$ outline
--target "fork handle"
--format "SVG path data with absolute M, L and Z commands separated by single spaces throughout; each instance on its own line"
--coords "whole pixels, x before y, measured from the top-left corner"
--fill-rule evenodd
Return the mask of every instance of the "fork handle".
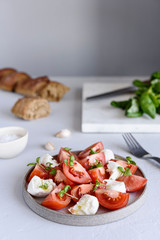
M 148 159 L 152 159 L 158 162 L 159 164 L 160 162 L 160 158 L 159 157 L 149 156 L 144 158 Z

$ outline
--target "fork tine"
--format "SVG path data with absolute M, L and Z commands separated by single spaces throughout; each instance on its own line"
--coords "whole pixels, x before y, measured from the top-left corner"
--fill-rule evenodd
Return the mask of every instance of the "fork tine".
M 139 148 L 144 149 L 142 147 L 133 136 L 131 133 L 128 133 L 128 136 L 132 142 L 135 147 L 135 148 Z
M 127 134 L 122 134 L 122 136 L 124 139 L 130 151 L 132 152 L 132 143 L 131 145 L 129 138 L 128 140 Z

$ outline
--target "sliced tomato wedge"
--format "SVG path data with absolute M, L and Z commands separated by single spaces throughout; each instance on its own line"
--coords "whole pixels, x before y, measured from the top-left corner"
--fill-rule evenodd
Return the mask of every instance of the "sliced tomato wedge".
M 72 198 L 72 200 L 76 202 L 85 194 L 93 194 L 93 192 L 94 184 L 80 184 L 82 185 L 77 185 L 72 188 L 71 191 L 71 195 L 77 198 L 79 199 Z
M 90 146 L 78 154 L 78 158 L 83 159 L 81 158 L 85 158 L 90 155 L 91 155 L 90 150 L 91 149 L 93 149 L 93 151 L 98 152 L 102 151 L 104 148 L 104 147 L 102 142 L 98 142 Z
M 47 179 L 48 177 L 48 171 L 46 170 L 45 169 L 42 165 L 38 164 L 36 164 L 36 165 L 28 178 L 28 182 L 35 176 L 37 176 L 41 178 L 42 179 Z
M 125 183 L 126 191 L 128 192 L 132 192 L 137 191 L 144 187 L 147 182 L 147 179 L 140 176 L 134 175 L 131 175 L 127 176 L 121 176 L 121 177 L 117 179 L 117 181 L 121 181 Z
M 102 183 L 103 181 L 106 177 L 106 172 L 104 167 L 96 167 L 98 168 L 94 168 L 88 171 L 88 175 L 89 174 L 91 178 L 93 183 L 96 183 L 97 178 L 98 180 L 98 181 Z
M 95 189 L 95 194 L 100 204 L 101 205 L 106 208 L 109 209 L 114 210 L 119 209 L 127 205 L 129 198 L 129 193 L 124 193 L 118 192 L 114 190 L 101 189 L 97 189 L 96 191 Z
M 78 160 L 79 162 L 79 159 L 77 155 L 70 151 L 68 151 L 63 148 L 61 148 L 58 155 L 58 159 L 61 164 L 63 163 L 64 159 L 69 159 L 72 154 L 77 162 Z
M 71 166 L 69 165 L 69 161 L 68 159 L 68 163 L 63 163 L 63 172 L 67 178 L 71 181 L 75 182 L 76 183 L 81 183 L 79 184 L 87 183 L 91 182 L 91 179 L 89 175 L 83 166 L 75 160 L 73 162 L 73 166 Z
M 131 173 L 134 174 L 136 171 L 138 167 L 136 166 L 138 165 L 129 164 L 125 161 L 121 160 L 116 160 L 117 163 L 125 169 L 128 168 L 130 168 Z
M 64 187 L 65 185 L 62 183 L 60 183 L 46 198 L 42 201 L 41 205 L 42 205 L 48 208 L 56 210 L 61 209 L 65 207 L 70 203 L 71 199 L 71 197 L 70 197 L 65 194 L 63 195 L 65 196 L 61 197 L 58 195 L 59 191 L 61 191 Z
M 86 168 L 87 171 L 89 168 L 90 167 L 97 164 L 101 164 L 104 165 L 105 163 L 105 156 L 104 152 L 100 152 L 95 154 L 90 155 L 85 158 L 79 160 L 79 163 L 85 168 Z
M 58 184 L 62 182 L 66 184 L 66 185 L 70 185 L 71 186 L 75 185 L 75 183 L 69 180 L 63 173 L 60 169 L 57 169 L 56 175 L 54 177 L 54 181 Z

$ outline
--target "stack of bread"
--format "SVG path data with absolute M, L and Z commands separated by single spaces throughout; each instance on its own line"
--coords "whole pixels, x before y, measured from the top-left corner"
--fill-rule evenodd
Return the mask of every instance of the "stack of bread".
M 44 76 L 36 78 L 32 78 L 27 74 L 23 72 L 19 72 L 12 68 L 5 68 L 0 70 L 0 89 L 4 90 L 18 93 L 24 95 L 24 97 L 18 100 L 11 109 L 12 113 L 18 117 L 22 118 L 26 120 L 31 120 L 47 116 L 51 113 L 51 109 L 48 101 L 60 101 L 69 89 L 68 87 L 61 83 L 53 81 L 50 81 L 48 77 Z
M 50 81 L 48 77 L 44 76 L 36 78 L 32 78 L 27 74 L 23 72 L 19 72 L 12 68 L 5 68 L 0 70 L 0 89 L 6 90 L 9 91 L 13 91 L 20 94 L 31 97 L 39 96 L 48 100 L 49 101 L 59 101 L 64 97 L 65 93 L 69 91 L 69 88 L 63 84 L 55 81 Z

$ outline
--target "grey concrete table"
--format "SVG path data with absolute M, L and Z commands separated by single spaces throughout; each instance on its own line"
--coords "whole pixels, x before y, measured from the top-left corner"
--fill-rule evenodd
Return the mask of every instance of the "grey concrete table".
M 77 227 L 58 224 L 54 223 L 42 218 L 31 211 L 25 203 L 22 196 L 22 186 L 24 175 L 28 169 L 26 165 L 30 162 L 35 160 L 37 156 L 43 155 L 47 151 L 42 147 L 46 142 L 51 141 L 56 147 L 55 155 L 61 146 L 67 146 L 72 148 L 73 150 L 82 149 L 94 142 L 101 140 L 107 148 L 111 149 L 116 153 L 120 155 L 128 155 L 128 150 L 122 138 L 121 134 L 85 134 L 81 132 L 81 97 L 82 83 L 87 82 L 126 81 L 130 84 L 134 77 L 122 78 L 108 78 L 55 78 L 58 80 L 70 86 L 71 90 L 60 103 L 50 103 L 52 109 L 52 113 L 49 117 L 30 122 L 19 119 L 13 116 L 10 110 L 13 105 L 20 96 L 20 95 L 4 91 L 0 91 L 0 127 L 11 126 L 22 126 L 28 129 L 29 133 L 29 142 L 24 152 L 14 159 L 4 160 L 0 159 L 0 193 L 1 191 L 0 204 L 1 208 L 0 215 L 0 240 L 20 240 L 37 239 L 41 240 L 46 239 L 67 239 L 74 238 L 78 240 L 85 238 L 89 239 L 104 240 L 102 239 L 122 240 L 127 238 L 131 240 L 135 239 L 139 240 L 143 239 L 147 240 L 152 239 L 156 240 L 160 239 L 160 216 L 159 212 L 160 206 L 160 193 L 159 189 L 160 183 L 160 168 L 156 165 L 148 161 L 141 160 L 134 158 L 138 165 L 142 168 L 148 179 L 148 192 L 146 200 L 143 206 L 133 214 L 126 218 L 116 222 L 100 226 L 88 227 Z M 160 134 L 135 134 L 138 141 L 142 143 L 147 150 L 155 155 L 160 156 L 159 147 Z M 72 137 L 65 139 L 57 139 L 54 135 L 59 129 L 69 128 L 72 132 Z

